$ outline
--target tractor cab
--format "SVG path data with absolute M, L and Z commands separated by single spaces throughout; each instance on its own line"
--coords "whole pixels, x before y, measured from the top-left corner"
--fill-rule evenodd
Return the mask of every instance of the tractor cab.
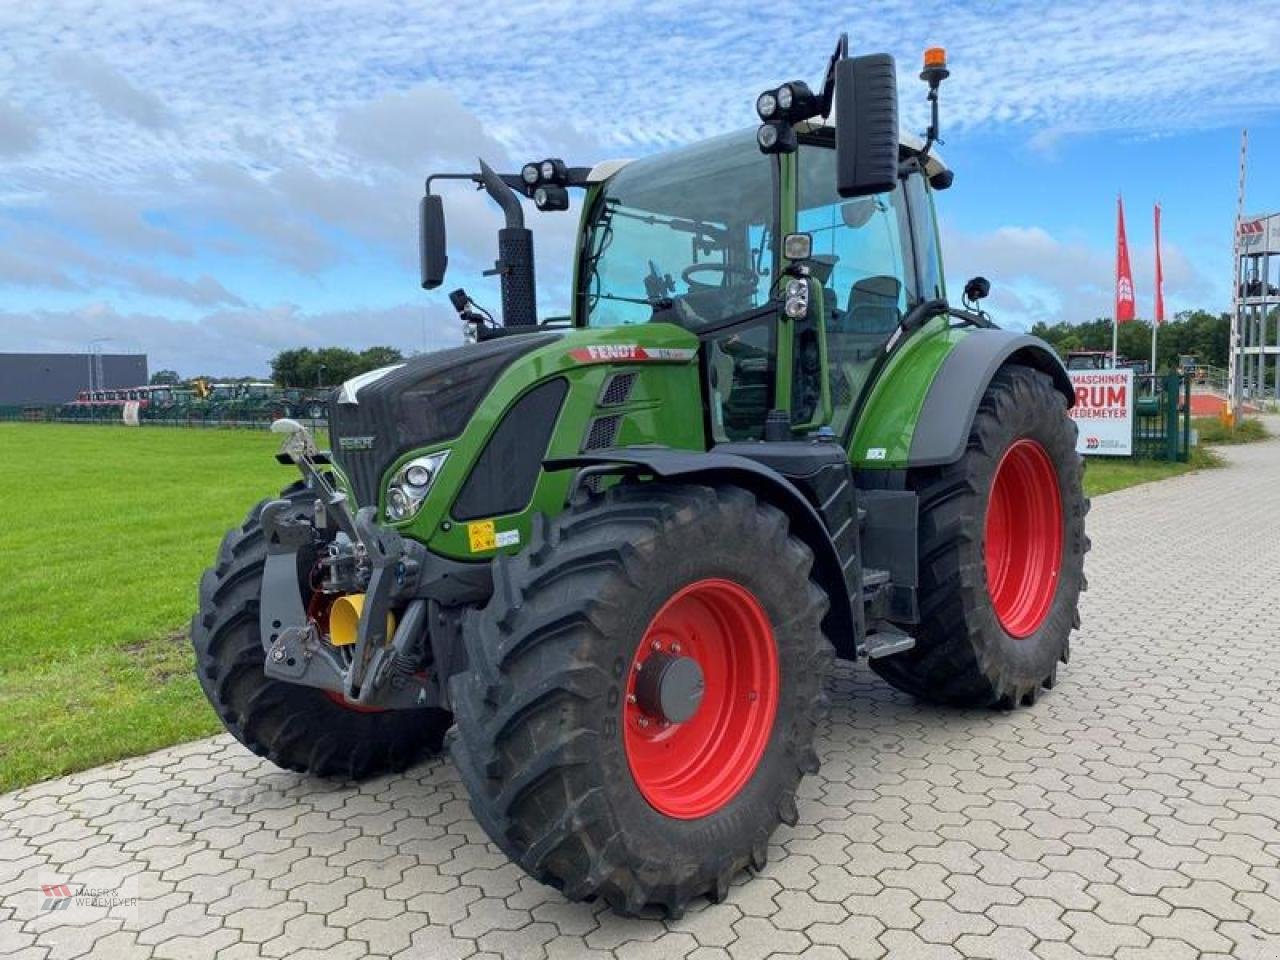
M 874 365 L 913 308 L 944 296 L 929 181 L 950 176 L 938 156 L 922 156 L 923 142 L 909 138 L 897 148 L 904 174 L 891 190 L 850 199 L 839 194 L 835 126 L 813 121 L 800 127 L 794 152 L 762 154 L 755 131 L 743 131 L 660 156 L 625 164 L 601 164 L 586 178 L 592 186 L 585 209 L 573 317 L 576 326 L 609 327 L 658 322 L 673 323 L 695 333 L 704 344 L 716 441 L 764 439 L 769 410 L 786 410 L 796 436 L 827 424 L 843 436 Z M 805 316 L 796 316 L 798 296 L 787 314 L 788 291 L 804 290 Z
M 1077 350 L 1068 352 L 1065 358 L 1065 367 L 1069 370 L 1099 370 L 1112 369 L 1115 365 L 1114 358 L 1110 351 L 1098 350 Z

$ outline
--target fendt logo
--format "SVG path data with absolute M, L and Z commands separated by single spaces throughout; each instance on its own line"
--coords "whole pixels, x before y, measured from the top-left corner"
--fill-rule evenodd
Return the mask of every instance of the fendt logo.
M 69 884 L 41 884 L 40 888 L 44 898 L 41 905 L 41 911 L 52 911 L 69 908 L 74 895 Z
M 373 435 L 361 436 L 340 437 L 338 441 L 339 449 L 349 452 L 354 451 L 365 451 L 374 449 L 375 439 Z

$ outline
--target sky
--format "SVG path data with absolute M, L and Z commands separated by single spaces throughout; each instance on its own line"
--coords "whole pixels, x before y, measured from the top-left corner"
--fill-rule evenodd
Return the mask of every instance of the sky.
M 417 283 L 416 210 L 428 172 L 474 170 L 477 156 L 510 172 L 529 160 L 558 155 L 573 165 L 645 155 L 753 124 L 755 95 L 787 79 L 818 83 L 839 31 L 848 30 L 854 53 L 887 51 L 898 57 L 902 126 L 919 132 L 927 118 L 916 65 L 925 46 L 946 46 L 952 75 L 942 87 L 942 153 L 957 176 L 938 202 L 947 274 L 953 290 L 977 272 L 992 280 L 991 312 L 1003 327 L 1091 319 L 1111 312 L 1116 193 L 1124 194 L 1140 316 L 1151 312 L 1152 203 L 1162 203 L 1166 307 L 1227 309 L 1241 128 L 1250 130 L 1249 212 L 1280 211 L 1280 47 L 1280 18 L 1246 2 L 973 2 L 882 0 L 842 5 L 604 0 L 594 3 L 474 0 L 466 5 L 278 0 L 270 4 L 173 0 L 157 3 L 0 0 L 0 337 L 0 351 L 145 351 L 152 368 L 221 376 L 265 374 L 276 351 L 297 346 L 388 344 L 409 352 L 460 343 L 462 329 L 443 292 L 460 284 L 490 308 L 498 305 L 497 281 L 480 276 L 494 259 L 499 216 L 482 194 L 446 187 L 451 269 L 444 289 L 427 294 Z M 575 216 L 529 210 L 537 245 L 540 307 L 556 313 L 567 306 Z

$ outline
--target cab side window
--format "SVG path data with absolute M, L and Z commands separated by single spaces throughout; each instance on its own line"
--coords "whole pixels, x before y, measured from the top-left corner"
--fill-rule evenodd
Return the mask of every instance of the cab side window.
M 814 274 L 823 285 L 826 310 L 826 330 L 833 408 L 833 426 L 840 434 L 848 424 L 854 406 L 875 361 L 915 300 L 915 282 L 907 240 L 910 228 L 900 186 L 891 193 L 847 200 L 836 193 L 835 150 L 825 146 L 805 143 L 798 154 L 799 178 L 797 228 L 813 237 Z

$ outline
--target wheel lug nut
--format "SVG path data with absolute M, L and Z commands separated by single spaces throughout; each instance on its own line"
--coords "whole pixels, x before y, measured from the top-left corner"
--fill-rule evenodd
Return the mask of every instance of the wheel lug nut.
M 661 643 L 656 640 L 651 642 L 651 650 L 657 651 L 661 649 Z
M 679 654 L 681 650 L 681 646 L 678 642 L 674 642 L 671 646 L 671 651 L 675 654 Z
M 637 719 L 638 726 L 643 727 L 647 727 L 649 723 L 648 719 L 646 717 L 642 716 Z
M 637 701 L 635 694 L 628 694 L 626 698 L 628 704 L 634 705 Z

